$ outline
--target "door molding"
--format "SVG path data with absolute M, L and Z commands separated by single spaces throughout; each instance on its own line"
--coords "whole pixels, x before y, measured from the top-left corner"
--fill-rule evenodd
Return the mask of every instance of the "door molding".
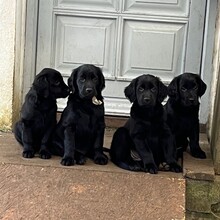
M 26 25 L 25 27 L 26 21 L 26 9 L 27 1 L 25 0 L 23 1 L 17 1 L 16 4 L 16 22 L 15 26 L 16 30 L 15 35 L 15 56 L 14 73 L 13 94 L 13 103 L 12 118 L 12 122 L 13 124 L 18 120 L 21 107 L 23 99 L 23 91 L 24 71 L 24 61 L 25 45 L 25 41 Z
M 24 51 L 23 74 L 23 91 L 22 98 L 24 101 L 24 98 L 30 87 L 34 79 L 36 70 L 36 66 L 37 42 L 38 19 L 39 7 L 39 0 L 26 0 L 26 12 L 25 33 L 25 46 Z
M 201 59 L 201 77 L 207 85 L 207 89 L 205 94 L 204 95 L 201 100 L 200 113 L 200 123 L 204 124 L 208 121 L 209 115 L 213 108 L 214 104 L 212 96 L 213 95 L 212 91 L 216 89 L 215 85 L 212 84 L 213 72 L 213 65 L 212 65 L 214 53 L 215 30 L 215 29 L 218 6 L 218 0 L 207 0 L 206 13 L 203 44 L 203 51 Z

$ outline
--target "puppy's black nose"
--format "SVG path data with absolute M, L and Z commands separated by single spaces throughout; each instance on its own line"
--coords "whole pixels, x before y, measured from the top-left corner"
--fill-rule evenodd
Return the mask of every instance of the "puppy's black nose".
M 94 90 L 91 88 L 86 88 L 86 92 L 89 93 L 90 93 Z
M 145 97 L 144 100 L 147 104 L 148 103 L 150 102 L 150 97 Z
M 192 98 L 189 98 L 190 103 L 191 102 L 194 102 L 195 99 L 191 97 Z

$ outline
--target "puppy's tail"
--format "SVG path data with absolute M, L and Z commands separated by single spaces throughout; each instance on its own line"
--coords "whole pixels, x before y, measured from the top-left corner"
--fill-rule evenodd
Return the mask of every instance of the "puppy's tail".
M 136 172 L 143 171 L 143 169 L 140 163 L 138 162 L 136 162 L 132 161 L 132 163 L 128 163 L 120 161 L 115 161 L 112 159 L 110 160 L 117 166 L 123 169 L 130 171 L 134 171 Z
M 110 149 L 106 147 L 103 147 L 103 151 L 109 153 L 110 153 Z

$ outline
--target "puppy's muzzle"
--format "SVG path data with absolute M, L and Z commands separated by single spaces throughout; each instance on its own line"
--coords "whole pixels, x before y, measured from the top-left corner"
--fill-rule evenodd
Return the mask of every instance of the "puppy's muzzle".
M 189 100 L 192 104 L 195 100 L 194 98 L 189 98 Z
M 86 94 L 90 94 L 93 93 L 94 90 L 91 88 L 86 88 Z
M 63 98 L 67 97 L 69 95 L 70 91 L 69 87 L 65 86 L 63 89 L 63 93 L 62 91 L 63 95 Z
M 150 97 L 144 97 L 144 102 L 147 104 L 149 104 L 151 101 Z

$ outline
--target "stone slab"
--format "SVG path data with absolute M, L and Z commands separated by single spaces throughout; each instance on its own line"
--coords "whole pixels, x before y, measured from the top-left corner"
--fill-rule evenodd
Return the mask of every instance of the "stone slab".
M 0 193 L 1 197 L 0 212 L 0 219 L 54 219 L 52 220 L 61 219 L 94 220 L 98 219 L 105 220 L 117 219 L 121 220 L 134 219 L 152 220 L 159 219 L 164 220 L 185 218 L 185 181 L 181 174 L 177 174 L 169 172 L 160 172 L 156 175 L 152 175 L 147 173 L 137 173 L 122 170 L 110 163 L 104 166 L 95 165 L 92 161 L 87 161 L 86 165 L 80 166 L 65 167 L 60 164 L 60 157 L 54 157 L 49 160 L 43 160 L 37 157 L 30 159 L 24 159 L 21 155 L 22 149 L 14 139 L 12 133 L 0 133 Z M 105 139 L 106 147 L 111 141 L 111 132 L 106 134 Z
M 194 158 L 187 152 L 184 153 L 183 173 L 186 178 L 188 178 L 198 180 L 210 181 L 214 181 L 215 177 L 213 162 L 211 157 L 210 146 L 207 140 L 206 134 L 200 134 L 200 145 L 202 149 L 206 152 L 207 158 L 205 159 L 200 159 Z

